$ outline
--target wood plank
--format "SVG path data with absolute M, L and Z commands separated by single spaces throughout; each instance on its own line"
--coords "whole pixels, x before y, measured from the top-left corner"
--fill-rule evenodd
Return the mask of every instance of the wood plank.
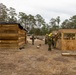
M 1 39 L 0 44 L 18 44 L 18 40 L 2 40 Z
M 1 35 L 2 34 L 6 33 L 4 34 L 8 33 L 9 35 L 10 33 L 13 34 L 18 34 L 18 31 L 16 30 L 0 30 Z
M 14 40 L 18 39 L 18 34 L 1 34 L 0 36 L 0 40 Z
M 4 24 L 0 26 L 4 28 L 5 27 L 18 27 L 18 25 L 16 24 L 6 24 L 8 25 Z
M 18 40 L 22 39 L 25 39 L 25 37 L 23 36 L 18 38 L 20 39 Z
M 20 48 L 18 47 L 0 47 L 0 51 L 16 51 Z M 11 49 L 12 49 L 13 50 L 11 50 Z
M 23 34 L 19 34 L 19 37 L 25 37 L 27 35 Z
M 8 36 L 10 37 L 6 36 L 4 37 L 0 37 L 0 40 L 18 40 L 18 37 L 16 37 Z
M 62 53 L 63 56 L 76 56 L 76 53 Z
M 25 41 L 25 38 L 21 39 L 19 39 L 19 42 Z
M 0 44 L 0 48 L 3 47 L 10 47 L 8 48 L 13 47 L 18 47 L 18 44 Z
M 58 33 L 59 32 L 64 33 L 76 33 L 76 29 L 59 29 Z
M 23 42 L 19 42 L 18 46 L 19 45 L 20 46 L 25 44 L 24 40 Z
M 3 33 L 3 34 L 0 35 L 2 36 L 18 36 L 18 34 L 7 34 Z

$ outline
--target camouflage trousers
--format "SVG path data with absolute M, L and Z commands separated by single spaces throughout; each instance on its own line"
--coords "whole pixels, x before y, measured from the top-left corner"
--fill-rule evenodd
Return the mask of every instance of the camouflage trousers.
M 48 44 L 48 51 L 51 51 L 51 44 Z

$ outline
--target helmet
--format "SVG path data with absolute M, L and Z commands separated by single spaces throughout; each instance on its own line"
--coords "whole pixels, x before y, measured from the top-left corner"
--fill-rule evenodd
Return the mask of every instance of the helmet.
M 52 33 L 51 33 L 47 36 L 52 36 Z

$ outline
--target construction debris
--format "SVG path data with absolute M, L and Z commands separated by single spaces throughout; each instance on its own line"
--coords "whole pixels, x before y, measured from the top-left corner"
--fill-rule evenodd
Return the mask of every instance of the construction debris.
M 38 50 L 41 46 L 41 45 L 40 43 L 37 47 Z

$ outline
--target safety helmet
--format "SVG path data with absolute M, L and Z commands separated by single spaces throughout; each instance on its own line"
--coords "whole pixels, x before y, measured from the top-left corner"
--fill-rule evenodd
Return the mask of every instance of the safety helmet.
M 52 33 L 51 33 L 47 36 L 52 36 Z

